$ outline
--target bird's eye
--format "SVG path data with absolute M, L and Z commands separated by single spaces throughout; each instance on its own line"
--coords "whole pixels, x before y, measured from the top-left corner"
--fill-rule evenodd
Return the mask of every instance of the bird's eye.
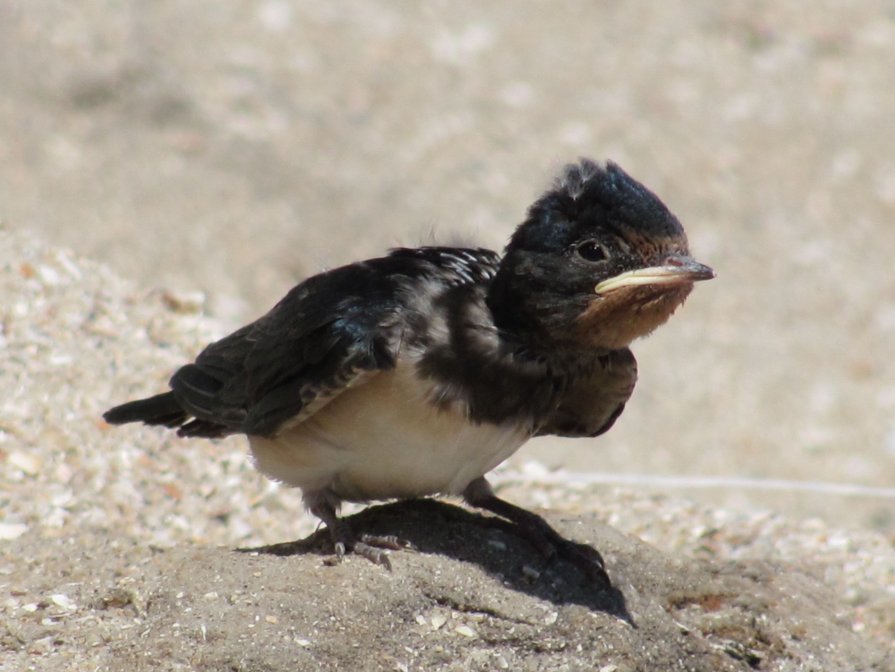
M 601 244 L 596 241 L 590 240 L 580 243 L 575 249 L 576 253 L 583 259 L 590 262 L 597 262 L 605 260 L 609 257 L 608 250 Z

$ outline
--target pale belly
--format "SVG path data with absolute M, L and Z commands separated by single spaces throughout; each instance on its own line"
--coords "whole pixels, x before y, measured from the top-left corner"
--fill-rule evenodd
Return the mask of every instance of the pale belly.
M 284 431 L 275 438 L 249 437 L 256 468 L 269 477 L 309 492 L 329 491 L 342 499 L 360 501 L 420 496 L 439 493 L 458 494 L 474 479 L 485 474 L 514 453 L 530 436 L 529 431 L 515 423 L 502 425 L 469 423 L 459 411 L 438 409 L 426 401 L 426 390 L 412 374 L 409 365 L 400 365 L 394 370 L 377 374 L 367 382 L 344 392 L 302 424 Z

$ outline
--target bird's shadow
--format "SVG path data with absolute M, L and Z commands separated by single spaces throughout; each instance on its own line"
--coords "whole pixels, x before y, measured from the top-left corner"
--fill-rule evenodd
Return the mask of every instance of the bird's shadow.
M 636 627 L 627 607 L 623 593 L 614 586 L 595 585 L 578 568 L 563 560 L 548 561 L 527 542 L 513 523 L 496 517 L 481 515 L 451 504 L 431 499 L 415 499 L 369 507 L 345 520 L 357 534 L 392 535 L 410 543 L 420 553 L 450 557 L 461 562 L 475 564 L 509 588 L 558 605 L 575 604 L 615 616 Z M 304 539 L 253 548 L 242 548 L 238 551 L 283 556 L 312 554 L 333 555 L 333 548 L 328 531 L 322 527 Z

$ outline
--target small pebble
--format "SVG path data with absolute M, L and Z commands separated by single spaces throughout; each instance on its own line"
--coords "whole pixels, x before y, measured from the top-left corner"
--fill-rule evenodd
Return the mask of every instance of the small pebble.
M 73 611 L 77 609 L 76 605 L 71 601 L 69 597 L 63 594 L 54 594 L 50 596 L 51 602 L 57 606 L 64 609 L 69 611 Z
M 522 570 L 523 574 L 528 578 L 534 580 L 538 579 L 540 576 L 540 572 L 536 569 L 528 565 L 523 565 Z
M 162 295 L 162 300 L 165 306 L 171 311 L 182 314 L 193 314 L 201 312 L 206 300 L 205 294 L 199 291 L 191 292 L 175 292 L 167 289 Z
M 0 540 L 13 540 L 23 535 L 28 529 L 28 525 L 17 523 L 0 523 Z
M 14 451 L 7 456 L 7 461 L 12 465 L 18 468 L 29 475 L 35 475 L 39 473 L 43 464 L 42 458 L 34 454 L 21 451 Z

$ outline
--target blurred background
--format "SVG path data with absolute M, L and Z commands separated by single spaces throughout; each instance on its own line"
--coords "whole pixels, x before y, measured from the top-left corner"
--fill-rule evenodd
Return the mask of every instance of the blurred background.
M 767 507 L 895 535 L 895 64 L 895 3 L 878 1 L 800 3 L 793 0 L 688 3 L 500 1 L 403 2 L 354 0 L 332 3 L 279 0 L 204 3 L 181 0 L 5 0 L 0 6 L 0 217 L 7 228 L 24 229 L 109 265 L 142 287 L 204 292 L 205 310 L 229 328 L 264 313 L 293 283 L 315 272 L 402 245 L 463 240 L 499 248 L 562 164 L 579 156 L 615 160 L 660 195 L 685 224 L 695 256 L 717 269 L 718 279 L 701 285 L 669 324 L 634 347 L 642 374 L 635 396 L 613 431 L 597 440 L 533 440 L 513 461 L 634 480 L 633 489 L 666 491 L 728 506 Z M 866 489 L 847 496 L 822 487 L 768 489 L 770 479 L 853 484 Z M 722 480 L 703 488 L 692 482 L 648 482 L 640 476 L 757 479 L 753 488 Z

